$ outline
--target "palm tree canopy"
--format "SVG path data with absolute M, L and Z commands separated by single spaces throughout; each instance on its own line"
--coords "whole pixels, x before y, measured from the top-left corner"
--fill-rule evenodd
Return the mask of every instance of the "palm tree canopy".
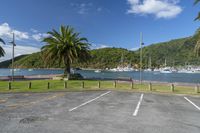
M 195 0 L 194 4 L 196 5 L 196 4 L 200 2 L 200 0 Z
M 5 44 L 4 40 L 0 38 L 0 42 L 4 44 Z
M 200 41 L 198 40 L 195 46 L 194 51 L 197 57 L 199 57 L 200 53 Z
M 196 16 L 195 21 L 200 20 L 200 13 L 199 11 L 197 18 Z
M 196 35 L 198 39 L 197 40 L 194 50 L 195 53 L 198 58 L 200 55 L 200 31 L 198 30 Z M 200 13 L 199 11 L 197 18 L 196 16 L 195 21 L 198 20 L 200 20 Z M 200 0 L 195 0 L 194 4 L 196 5 L 197 4 L 200 2 Z
M 78 37 L 80 36 L 80 34 L 75 32 L 73 28 L 69 26 L 61 26 L 59 32 L 53 29 L 52 31 L 48 32 L 48 34 L 49 36 L 43 39 L 43 43 L 44 42 L 48 45 L 46 45 L 41 48 L 43 56 L 46 62 L 49 66 L 52 62 L 58 61 L 59 64 L 64 62 L 65 66 L 69 65 L 75 61 L 76 60 L 80 60 L 85 61 L 90 55 L 89 49 L 90 44 L 89 44 L 87 39 L 82 37 Z
M 195 21 L 198 20 L 200 20 L 200 13 L 199 11 L 197 18 L 196 16 Z M 194 4 L 196 5 L 197 4 L 200 2 L 200 0 L 195 0 Z
M 0 57 L 4 56 L 5 54 L 5 52 L 1 46 L 0 47 Z M 3 39 L 0 38 L 0 43 L 6 44 L 5 43 L 3 40 Z

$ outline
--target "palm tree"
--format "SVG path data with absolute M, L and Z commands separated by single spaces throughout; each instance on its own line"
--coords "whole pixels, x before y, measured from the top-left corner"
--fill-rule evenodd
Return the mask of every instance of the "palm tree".
M 200 12 L 199 12 L 197 18 L 196 16 L 195 20 L 200 20 Z M 197 4 L 200 2 L 200 0 L 195 0 L 194 4 L 196 5 Z
M 43 57 L 44 57 L 45 61 L 45 63 L 49 65 L 53 63 L 54 62 L 58 61 L 59 65 L 62 63 L 63 63 L 65 67 L 64 72 L 64 77 L 65 75 L 68 79 L 70 75 L 70 71 L 71 65 L 74 61 L 80 60 L 78 61 L 86 61 L 90 55 L 89 48 L 90 44 L 89 44 L 87 39 L 85 38 L 80 37 L 79 38 L 80 34 L 75 32 L 73 28 L 69 26 L 61 26 L 59 32 L 53 29 L 53 30 L 47 33 L 50 36 L 43 39 L 43 43 L 44 42 L 47 44 L 41 48 Z
M 196 44 L 194 49 L 195 51 L 196 56 L 199 57 L 200 55 L 200 40 L 198 40 Z
M 1 46 L 0 47 L 0 57 L 4 56 L 5 54 L 5 52 Z M 6 44 L 5 43 L 3 40 L 3 39 L 0 38 L 0 43 Z
M 198 29 L 197 33 L 198 31 L 197 35 L 198 39 L 197 38 L 197 42 L 194 49 L 196 56 L 199 57 L 200 55 L 200 32 Z M 200 20 L 200 13 L 199 11 L 197 18 L 196 16 L 195 21 L 198 20 Z M 195 4 L 194 2 L 195 5 L 199 3 L 200 1 L 200 0 L 195 0 Z

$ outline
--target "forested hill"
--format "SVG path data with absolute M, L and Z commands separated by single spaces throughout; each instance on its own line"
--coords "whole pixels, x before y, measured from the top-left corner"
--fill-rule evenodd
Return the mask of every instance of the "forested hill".
M 166 42 L 159 43 L 150 45 L 151 46 L 144 47 L 143 52 L 143 62 L 144 66 L 142 67 L 147 67 L 148 65 L 149 58 L 151 57 L 153 67 L 154 66 L 162 66 L 164 63 L 166 58 L 167 62 L 168 67 L 169 66 L 176 65 L 184 65 L 185 63 L 189 63 L 195 65 L 200 65 L 200 59 L 196 57 L 195 58 L 194 49 L 197 39 L 197 34 L 192 37 L 185 38 L 173 40 Z M 126 65 L 131 64 L 132 66 L 139 67 L 139 50 L 135 51 L 130 51 L 126 49 L 118 48 L 102 48 L 104 49 L 99 49 L 91 50 L 91 52 L 92 58 L 86 62 L 82 63 L 76 62 L 73 63 L 73 67 L 88 68 L 101 68 L 101 69 L 117 67 L 119 65 L 123 63 L 121 63 L 122 57 L 124 61 L 124 65 Z M 29 55 L 16 59 L 15 66 L 19 68 L 45 68 L 44 64 L 44 60 L 42 58 L 41 53 L 36 53 Z M 56 62 L 51 66 L 49 67 L 54 68 L 58 68 L 63 67 L 63 65 L 59 66 Z M 5 67 L 7 66 L 1 64 L 5 64 L 5 62 L 1 62 L 3 63 L 0 63 L 0 67 Z M 7 67 L 9 66 L 8 64 Z
M 7 60 L 2 62 L 0 62 L 0 68 L 7 68 L 11 65 L 12 61 L 12 59 Z M 15 57 L 16 62 L 17 61 L 23 58 L 24 57 L 28 56 L 26 55 L 20 55 L 22 56 Z

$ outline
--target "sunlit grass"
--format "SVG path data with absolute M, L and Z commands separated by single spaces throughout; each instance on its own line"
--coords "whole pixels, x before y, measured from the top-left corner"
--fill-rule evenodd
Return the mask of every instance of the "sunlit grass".
M 118 90 L 133 91 L 152 92 L 167 93 L 186 94 L 191 94 L 200 95 L 200 93 L 195 92 L 195 87 L 191 86 L 175 86 L 175 89 L 173 93 L 171 90 L 171 85 L 169 84 L 152 84 L 152 91 L 150 90 L 149 85 L 150 84 L 145 83 L 143 84 L 135 83 L 134 82 L 133 87 L 131 82 L 116 82 L 116 86 L 114 81 L 103 81 L 83 80 L 74 80 L 66 81 L 67 83 L 67 88 L 65 88 L 64 83 L 65 85 L 65 81 L 51 80 L 35 80 L 31 81 L 20 81 L 11 82 L 11 87 L 10 91 L 8 86 L 9 82 L 7 81 L 0 81 L 0 91 L 1 93 L 14 92 L 42 92 L 61 91 L 75 91 L 94 90 Z M 29 84 L 31 82 L 31 87 L 29 90 Z M 50 84 L 49 89 L 48 86 L 48 81 Z M 100 81 L 100 86 L 99 84 Z

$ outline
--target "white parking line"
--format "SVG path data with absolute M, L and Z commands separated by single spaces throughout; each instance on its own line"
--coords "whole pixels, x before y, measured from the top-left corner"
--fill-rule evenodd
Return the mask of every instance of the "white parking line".
M 200 107 L 198 106 L 186 97 L 183 97 L 196 108 L 200 111 Z
M 107 91 L 109 92 L 104 93 L 97 97 L 86 102 L 76 107 L 69 109 L 69 112 L 71 112 L 81 107 L 94 101 L 110 93 L 112 91 Z
M 133 114 L 133 116 L 137 116 L 141 103 L 143 99 L 143 95 L 145 94 L 141 94 L 141 95 L 136 108 Z

